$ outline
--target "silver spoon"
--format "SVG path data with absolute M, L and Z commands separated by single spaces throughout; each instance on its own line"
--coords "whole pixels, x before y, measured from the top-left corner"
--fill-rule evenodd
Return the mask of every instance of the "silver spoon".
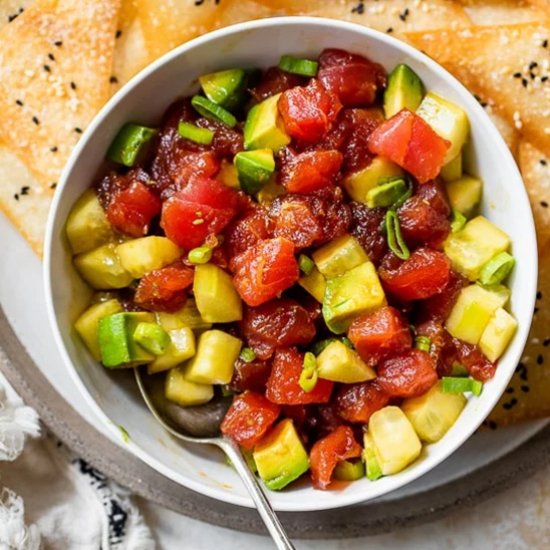
M 220 431 L 220 426 L 226 411 L 230 404 L 230 399 L 221 399 L 205 405 L 193 407 L 181 407 L 160 397 L 160 393 L 151 381 L 152 377 L 148 377 L 149 383 L 149 388 L 141 375 L 139 366 L 134 371 L 139 391 L 148 408 L 157 421 L 173 436 L 185 442 L 192 443 L 217 445 L 224 452 L 234 466 L 253 500 L 259 513 L 276 545 L 279 550 L 295 550 L 276 514 L 269 502 L 264 491 L 255 475 L 250 470 L 237 444 L 232 440 L 222 435 Z

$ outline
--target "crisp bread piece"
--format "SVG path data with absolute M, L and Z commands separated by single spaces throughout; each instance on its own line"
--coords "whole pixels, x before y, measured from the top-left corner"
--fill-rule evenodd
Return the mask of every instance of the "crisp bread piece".
M 47 217 L 54 189 L 45 189 L 33 176 L 23 162 L 6 148 L 0 145 L 0 209 L 10 220 L 24 237 L 38 255 L 42 254 L 43 243 Z
M 530 200 L 537 229 L 537 235 L 539 250 L 545 249 L 550 243 L 550 156 L 544 154 L 527 142 L 521 142 L 519 149 L 519 165 Z M 550 257 L 545 259 L 550 262 Z
M 37 0 L 12 22 L 1 29 L 0 39 L 0 140 L 25 163 L 46 190 L 57 180 L 70 152 L 86 126 L 109 97 L 109 80 L 111 76 L 117 18 L 120 0 L 104 0 L 100 2 L 92 0 Z
M 540 255 L 539 261 L 540 265 L 538 289 L 538 297 L 532 327 L 524 355 L 516 371 L 508 388 L 486 422 L 489 427 L 503 426 L 517 423 L 521 421 L 545 417 L 550 415 L 550 267 L 550 248 L 546 247 Z
M 547 16 L 545 12 L 524 0 L 458 0 L 464 6 L 467 14 L 475 25 L 498 25 L 539 22 Z
M 515 126 L 526 139 L 546 153 L 550 153 L 550 27 L 543 24 L 522 24 L 516 25 L 481 27 L 460 30 L 456 32 L 446 30 L 421 33 L 408 33 L 407 38 L 416 46 L 445 66 L 473 92 L 488 99 L 496 112 L 500 113 L 507 121 Z

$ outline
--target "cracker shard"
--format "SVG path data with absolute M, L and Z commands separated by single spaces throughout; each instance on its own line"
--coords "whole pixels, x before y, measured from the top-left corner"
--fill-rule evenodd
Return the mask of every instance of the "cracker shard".
M 120 0 L 37 0 L 14 20 L 0 30 L 0 110 L 2 117 L 0 124 L 0 138 L 11 151 L 24 161 L 45 190 L 57 181 L 66 161 L 79 136 L 74 128 L 85 128 L 96 113 L 109 97 L 116 27 Z
M 480 27 L 453 32 L 439 31 L 420 33 L 408 33 L 407 38 L 417 47 L 425 52 L 447 68 L 473 92 L 491 100 L 494 109 L 521 132 L 523 136 L 546 154 L 550 154 L 550 91 L 548 51 L 543 45 L 550 37 L 550 31 L 546 25 L 529 23 L 515 25 Z

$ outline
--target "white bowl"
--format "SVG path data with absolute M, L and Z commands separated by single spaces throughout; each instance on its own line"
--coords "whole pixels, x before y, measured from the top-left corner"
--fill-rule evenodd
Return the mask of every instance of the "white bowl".
M 275 509 L 283 511 L 310 511 L 340 507 L 372 499 L 407 484 L 438 465 L 470 437 L 498 401 L 515 369 L 525 344 L 533 313 L 537 275 L 536 239 L 531 211 L 521 179 L 511 154 L 487 115 L 471 94 L 444 69 L 414 48 L 387 35 L 353 24 L 326 19 L 295 17 L 269 19 L 236 25 L 200 37 L 170 52 L 143 71 L 117 93 L 101 111 L 84 134 L 68 162 L 56 193 L 49 220 L 45 249 L 45 281 L 48 311 L 58 345 L 69 373 L 101 420 L 122 442 L 123 438 L 118 426 L 124 426 L 130 436 L 127 448 L 146 463 L 177 483 L 224 502 L 251 507 L 252 502 L 234 471 L 215 449 L 197 446 L 184 446 L 170 437 L 155 421 L 139 398 L 129 372 L 109 372 L 94 361 L 74 333 L 73 323 L 86 304 L 89 294 L 75 273 L 64 233 L 65 220 L 74 202 L 102 171 L 106 149 L 121 126 L 128 121 L 156 124 L 165 110 L 175 99 L 196 89 L 196 78 L 201 74 L 235 66 L 264 68 L 276 64 L 282 54 L 289 53 L 301 56 L 316 56 L 326 47 L 336 47 L 363 54 L 390 69 L 404 61 L 419 74 L 426 87 L 461 105 L 468 113 L 472 129 L 467 152 L 469 170 L 484 180 L 483 213 L 510 235 L 517 264 L 510 282 L 512 293 L 512 309 L 519 322 L 518 332 L 501 361 L 494 379 L 486 384 L 481 398 L 472 398 L 455 424 L 441 441 L 426 447 L 420 459 L 401 473 L 372 482 L 364 479 L 337 490 L 317 491 L 306 482 L 269 495 Z

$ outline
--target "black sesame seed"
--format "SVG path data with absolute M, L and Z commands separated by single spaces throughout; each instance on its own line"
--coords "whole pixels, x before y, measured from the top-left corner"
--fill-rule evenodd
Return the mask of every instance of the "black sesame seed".
M 394 27 L 388 27 L 388 30 L 387 28 L 386 33 L 392 33 L 394 29 L 392 28 Z
M 497 423 L 494 421 L 490 420 L 488 423 L 489 428 L 492 430 L 496 430 L 497 428 Z
M 540 201 L 540 206 L 544 208 L 548 208 L 548 202 L 543 200 L 544 201 Z
M 55 58 L 53 54 L 52 53 L 48 53 L 48 57 L 51 61 L 55 61 Z
M 118 83 L 118 78 L 115 76 L 111 76 L 110 78 L 110 82 L 111 84 L 115 84 Z
M 547 81 L 548 81 L 549 77 L 548 76 L 545 76 L 541 77 L 540 81 L 543 83 Z
M 538 64 L 536 61 L 532 61 L 529 65 L 529 70 L 531 70 L 539 65 Z
M 546 38 L 544 41 L 543 39 L 542 46 L 543 48 L 547 48 L 548 46 L 548 41 Z
M 20 194 L 23 195 L 28 195 L 30 188 L 29 186 L 23 186 L 21 189 Z
M 541 353 L 537 357 L 536 361 L 538 365 L 542 365 L 544 362 L 544 358 Z
M 13 195 L 15 200 L 18 201 L 19 201 L 19 196 L 17 193 Z
M 356 6 L 352 8 L 351 13 L 363 14 L 364 12 L 364 2 L 362 1 L 360 1 Z
M 21 100 L 17 99 L 19 100 L 16 100 L 16 104 L 19 106 L 23 106 L 24 104 Z
M 521 82 L 523 87 L 526 88 L 527 88 L 528 84 L 528 80 L 526 78 L 522 78 Z
M 512 387 L 508 387 L 505 391 L 506 393 L 511 394 L 515 392 L 515 389 Z
M 76 84 L 72 81 L 70 82 L 70 86 L 72 90 L 76 90 L 77 88 Z
M 537 291 L 536 295 L 536 299 L 538 300 L 542 299 L 542 293 L 541 291 Z
M 530 72 L 530 76 L 531 80 L 534 80 L 535 79 L 537 75 L 536 75 L 532 72 Z
M 57 47 L 61 47 L 63 43 L 62 41 L 58 40 L 59 41 L 55 41 L 54 44 Z
M 529 386 L 525 385 L 522 385 L 521 387 L 521 391 L 525 393 L 529 393 L 530 389 Z
M 194 4 L 195 6 L 199 6 L 203 4 L 204 2 L 204 0 L 195 0 Z
M 528 375 L 527 371 L 524 371 L 520 373 L 520 378 L 521 380 L 526 382 L 528 379 Z
M 52 182 L 54 183 L 50 184 L 50 189 L 55 189 L 57 186 L 57 182 Z
M 399 15 L 399 19 L 404 22 L 405 22 L 409 14 L 410 13 L 408 8 L 407 8 L 400 14 Z
M 546 347 L 550 346 L 550 338 L 545 338 L 543 342 L 543 346 Z
M 516 78 L 520 78 L 522 77 L 522 73 L 521 72 L 517 72 L 513 74 L 513 77 Z
M 544 159 L 540 159 L 540 161 L 539 161 L 541 165 L 546 166 L 547 166 L 547 161 Z
M 510 402 L 511 407 L 515 406 L 516 404 L 517 406 L 518 400 L 516 398 L 512 398 L 512 400 Z
M 83 132 L 81 128 L 77 127 L 75 127 L 74 130 L 76 133 L 81 134 L 83 133 L 81 132 Z
M 539 310 L 538 306 L 537 308 L 536 306 L 534 309 L 534 314 L 537 314 Z
M 58 151 L 58 147 L 56 146 L 52 146 L 50 149 L 51 152 L 54 153 Z
M 115 36 L 116 39 L 120 38 L 122 35 L 122 30 L 117 30 Z
M 33 116 L 32 119 L 33 123 L 37 125 L 41 124 L 40 123 L 39 119 L 35 116 Z
M 506 410 L 510 410 L 512 407 L 513 406 L 509 403 L 505 403 L 504 402 L 503 407 Z
M 43 67 L 46 72 L 51 72 L 51 69 L 49 65 L 45 64 Z

